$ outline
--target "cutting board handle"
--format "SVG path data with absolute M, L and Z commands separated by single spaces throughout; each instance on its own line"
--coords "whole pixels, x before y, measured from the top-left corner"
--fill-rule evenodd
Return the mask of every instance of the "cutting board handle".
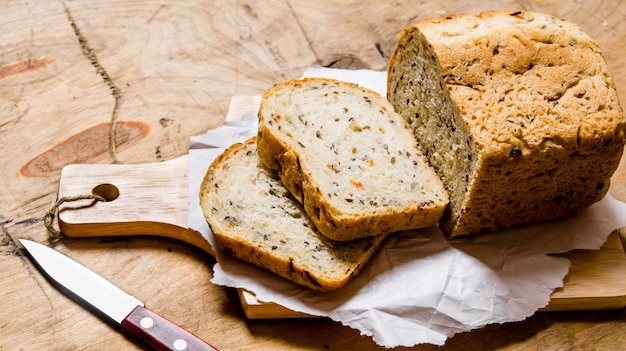
M 185 155 L 168 161 L 144 164 L 77 164 L 64 167 L 59 184 L 58 198 L 69 198 L 94 193 L 103 197 L 108 201 L 97 201 L 87 199 L 62 203 L 58 209 L 58 220 L 61 233 L 69 237 L 110 237 L 144 235 L 160 236 L 181 240 L 197 247 L 214 256 L 213 248 L 200 233 L 188 227 L 188 168 L 189 156 Z

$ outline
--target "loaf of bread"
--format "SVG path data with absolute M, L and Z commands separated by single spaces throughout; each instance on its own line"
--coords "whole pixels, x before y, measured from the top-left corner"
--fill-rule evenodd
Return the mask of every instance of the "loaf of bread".
M 258 152 L 263 163 L 278 173 L 284 185 L 301 204 L 319 231 L 333 240 L 349 240 L 409 229 L 426 227 L 437 224 L 448 202 L 447 194 L 441 182 L 417 146 L 412 132 L 402 117 L 395 113 L 387 100 L 375 92 L 350 83 L 322 78 L 311 78 L 281 83 L 266 91 L 263 96 L 259 111 Z
M 615 88 L 599 45 L 576 25 L 544 14 L 519 11 L 492 11 L 475 15 L 457 15 L 419 22 L 405 29 L 389 64 L 387 97 L 397 111 L 410 123 L 425 154 L 444 182 L 450 197 L 450 204 L 439 225 L 451 237 L 498 230 L 503 228 L 561 218 L 574 214 L 600 200 L 608 191 L 610 179 L 620 160 L 625 142 L 625 121 Z
M 298 203 L 285 188 L 274 173 L 261 164 L 256 149 L 256 136 L 243 143 L 234 144 L 216 159 L 208 169 L 200 189 L 200 204 L 204 215 L 221 249 L 242 260 L 247 261 L 307 287 L 320 291 L 331 291 L 343 286 L 352 276 L 356 275 L 383 243 L 385 235 L 344 242 L 333 241 L 320 234 Z

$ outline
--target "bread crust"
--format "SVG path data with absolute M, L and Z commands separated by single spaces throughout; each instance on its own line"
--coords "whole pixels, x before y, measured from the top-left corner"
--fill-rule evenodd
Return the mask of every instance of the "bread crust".
M 405 29 L 390 60 L 388 82 L 388 97 L 398 112 L 407 118 L 414 127 L 421 124 L 424 116 L 415 117 L 415 109 L 404 105 L 407 78 L 405 66 L 407 58 L 420 42 L 432 57 L 427 68 L 438 72 L 442 98 L 435 103 L 450 106 L 449 116 L 457 128 L 451 133 L 468 142 L 459 149 L 471 158 L 470 162 L 456 160 L 463 170 L 453 170 L 441 160 L 435 160 L 442 152 L 433 148 L 424 150 L 446 185 L 451 197 L 450 207 L 439 225 L 451 237 L 494 231 L 523 224 L 540 222 L 570 216 L 600 200 L 608 190 L 611 176 L 618 166 L 624 147 L 626 122 L 606 63 L 598 44 L 574 24 L 545 14 L 521 11 L 489 11 L 475 15 L 455 15 L 419 22 Z M 416 129 L 417 139 L 425 146 L 431 145 L 428 135 Z M 462 176 L 469 177 L 462 187 L 457 184 Z
M 399 116 L 395 114 L 386 100 L 376 93 L 353 84 L 324 78 L 309 78 L 280 83 L 265 92 L 259 112 L 258 153 L 263 163 L 278 173 L 284 185 L 303 206 L 306 212 L 321 233 L 334 240 L 352 240 L 358 238 L 387 234 L 396 231 L 426 227 L 436 224 L 442 215 L 448 201 L 447 194 L 435 173 L 428 165 L 426 160 L 416 146 L 410 131 Z M 299 147 L 273 124 L 274 114 L 281 113 L 278 109 L 268 107 L 274 100 L 275 94 L 287 92 L 294 95 L 300 94 L 299 90 L 307 88 L 318 89 L 317 85 L 340 89 L 345 89 L 355 94 L 362 94 L 383 109 L 388 109 L 384 114 L 385 118 L 392 118 L 401 125 L 396 127 L 404 129 L 400 134 L 404 140 L 411 139 L 411 148 L 405 151 L 418 155 L 416 159 L 423 167 L 417 171 L 415 167 L 405 171 L 420 173 L 420 178 L 428 179 L 433 189 L 429 189 L 432 195 L 419 200 L 412 200 L 400 206 L 358 210 L 351 212 L 339 208 L 329 194 L 322 191 L 324 187 L 321 183 L 325 181 L 315 177 L 313 160 L 316 152 L 330 152 L 326 150 L 307 151 Z M 359 143 L 370 145 L 374 148 L 383 148 L 367 140 L 363 140 Z M 372 106 L 372 115 L 379 112 Z M 328 121 L 320 122 L 332 124 L 330 117 Z M 326 116 L 315 116 L 315 118 L 322 119 Z M 338 100 L 337 105 L 345 102 Z M 309 133 L 316 133 L 313 128 Z M 392 128 L 390 124 L 384 128 Z

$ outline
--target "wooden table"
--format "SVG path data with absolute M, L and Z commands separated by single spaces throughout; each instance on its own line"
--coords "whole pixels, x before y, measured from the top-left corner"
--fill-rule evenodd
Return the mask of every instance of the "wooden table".
M 148 163 L 171 159 L 187 153 L 189 137 L 222 124 L 231 96 L 260 93 L 274 83 L 298 77 L 308 65 L 384 70 L 402 28 L 418 20 L 453 13 L 474 13 L 490 9 L 519 9 L 545 12 L 576 22 L 602 45 L 623 102 L 626 91 L 626 8 L 619 0 L 574 2 L 554 1 L 405 1 L 343 0 L 245 2 L 240 0 L 198 1 L 68 1 L 16 0 L 3 3 L 0 13 L 0 143 L 3 153 L 0 163 L 4 181 L 0 191 L 0 350 L 125 350 L 141 348 L 57 291 L 39 274 L 18 248 L 17 238 L 28 238 L 51 245 L 105 276 L 159 312 L 223 350 L 310 350 L 380 350 L 370 338 L 360 336 L 358 332 L 326 319 L 280 320 L 246 320 L 235 291 L 210 284 L 213 259 L 202 251 L 178 241 L 150 237 L 110 239 L 51 239 L 41 219 L 50 205 L 57 187 L 61 168 L 68 163 Z M 626 339 L 626 310 L 578 312 L 541 312 L 522 322 L 491 326 L 451 338 L 445 346 L 419 345 L 413 350 L 605 350 L 622 348 Z M 623 161 L 611 190 L 615 197 L 625 200 L 626 168 Z M 110 123 L 116 122 L 115 144 L 109 144 Z

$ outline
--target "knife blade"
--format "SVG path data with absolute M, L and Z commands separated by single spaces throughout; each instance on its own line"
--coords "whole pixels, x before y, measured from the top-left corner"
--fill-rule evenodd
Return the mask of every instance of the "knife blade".
M 96 273 L 76 261 L 53 249 L 33 241 L 24 239 L 19 239 L 38 269 L 61 291 L 78 302 L 87 305 L 102 318 L 137 339 L 156 350 L 217 350 L 217 349 L 181 327 L 161 316 L 145 308 L 141 301 L 130 295 Z

